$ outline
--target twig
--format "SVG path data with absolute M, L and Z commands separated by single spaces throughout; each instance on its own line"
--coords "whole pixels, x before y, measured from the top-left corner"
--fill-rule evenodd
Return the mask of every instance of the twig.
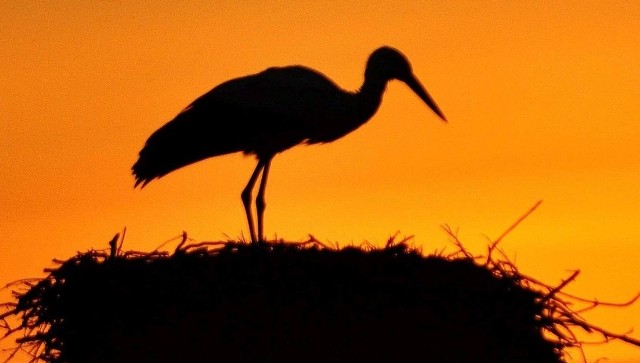
M 576 270 L 568 279 L 564 280 L 563 280 L 561 284 L 554 288 L 542 298 L 540 302 L 544 303 L 546 301 L 554 297 L 557 292 L 558 292 L 568 284 L 575 279 L 580 272 L 580 270 Z
M 326 249 L 332 249 L 314 237 L 313 235 L 309 234 L 309 239 L 305 242 L 303 243 L 311 243 L 319 245 Z
M 110 249 L 110 253 L 109 258 L 111 259 L 115 259 L 117 256 L 117 242 L 119 238 L 120 234 L 118 233 L 116 233 L 109 243 Z
M 458 249 L 459 250 L 453 254 L 455 254 L 462 253 L 466 258 L 475 259 L 475 255 L 474 257 L 470 252 L 468 252 L 459 239 L 457 235 L 458 230 L 454 232 L 449 225 L 445 224 L 440 227 L 447 233 L 447 234 Z M 451 257 L 453 256 L 448 256 Z
M 122 251 L 123 244 L 125 239 L 127 228 L 126 230 L 126 225 L 123 229 L 123 230 L 119 245 L 117 249 L 117 254 L 120 255 Z
M 182 235 L 182 239 L 180 243 L 178 245 L 174 251 L 174 253 L 177 253 L 185 243 L 187 240 L 187 232 L 185 231 L 183 231 Z
M 507 235 L 514 229 L 534 211 L 537 209 L 542 202 L 542 200 L 537 201 L 531 208 L 520 217 L 496 239 L 489 245 L 487 259 L 488 261 L 491 257 L 492 252 L 496 247 L 502 240 Z
M 174 241 L 179 238 L 182 238 L 184 233 L 183 231 L 183 233 L 177 236 L 171 238 L 163 242 L 152 251 L 155 252 L 159 250 L 163 247 L 169 243 Z
M 186 251 L 197 248 L 207 246 L 217 246 L 226 245 L 230 243 L 222 241 L 218 242 L 211 241 L 209 242 L 202 242 L 198 243 L 190 244 L 184 247 L 181 251 Z

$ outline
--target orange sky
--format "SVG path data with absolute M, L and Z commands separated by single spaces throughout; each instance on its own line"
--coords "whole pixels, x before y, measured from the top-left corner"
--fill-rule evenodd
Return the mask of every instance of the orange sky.
M 545 202 L 501 244 L 523 272 L 555 285 L 577 268 L 583 272 L 566 290 L 584 297 L 623 301 L 640 292 L 640 172 L 640 66 L 640 5 L 636 2 L 489 2 L 434 2 L 292 1 L 242 3 L 201 1 L 117 3 L 68 1 L 57 3 L 3 2 L 0 6 L 0 145 L 0 236 L 0 284 L 25 277 L 40 276 L 53 258 L 65 258 L 91 248 L 104 248 L 115 233 L 127 227 L 126 249 L 149 250 L 185 230 L 198 241 L 247 235 L 240 194 L 256 162 L 237 154 L 211 159 L 175 172 L 141 190 L 134 190 L 130 168 L 147 137 L 198 96 L 226 79 L 257 72 L 271 65 L 303 64 L 320 70 L 348 90 L 360 87 L 367 55 L 380 45 L 392 45 L 407 54 L 417 75 L 451 122 L 444 124 L 402 83 L 390 83 L 379 111 L 369 123 L 343 139 L 327 145 L 294 148 L 274 158 L 267 192 L 266 235 L 301 241 L 310 233 L 323 241 L 383 243 L 390 234 L 413 235 L 426 252 L 451 247 L 440 225 L 454 226 L 470 251 L 479 252 L 540 198 Z M 640 330 L 640 306 L 623 309 L 600 309 L 585 317 L 614 331 Z M 640 361 L 640 348 L 616 343 L 585 348 L 591 362 L 606 355 L 613 362 Z

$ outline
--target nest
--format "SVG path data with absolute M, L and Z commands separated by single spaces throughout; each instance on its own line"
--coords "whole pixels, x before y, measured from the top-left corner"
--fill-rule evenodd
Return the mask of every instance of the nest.
M 185 234 L 174 252 L 125 252 L 121 250 L 122 239 L 115 235 L 110 250 L 82 252 L 48 270 L 48 276 L 38 281 L 21 281 L 22 291 L 15 293 L 17 302 L 4 304 L 9 310 L 0 316 L 5 323 L 6 337 L 18 334 L 16 351 L 27 350 L 35 362 L 300 362 L 564 362 L 566 348 L 581 346 L 571 329 L 579 328 L 639 345 L 637 341 L 622 335 L 613 334 L 591 325 L 570 309 L 570 298 L 560 291 L 577 273 L 558 286 L 548 286 L 519 273 L 514 265 L 497 253 L 496 240 L 485 257 L 473 256 L 462 247 L 452 230 L 444 226 L 459 248 L 454 254 L 440 253 L 426 256 L 403 240 L 390 239 L 386 246 L 329 247 L 312 238 L 304 243 L 267 243 L 221 242 L 189 243 Z M 20 318 L 18 325 L 12 329 L 6 320 L 12 316 Z

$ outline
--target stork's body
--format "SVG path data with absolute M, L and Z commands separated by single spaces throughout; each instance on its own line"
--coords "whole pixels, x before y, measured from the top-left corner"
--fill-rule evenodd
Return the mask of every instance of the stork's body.
M 353 131 L 371 118 L 379 107 L 387 82 L 393 78 L 407 83 L 429 107 L 444 120 L 444 116 L 435 103 L 413 75 L 409 63 L 403 55 L 393 48 L 383 47 L 375 51 L 369 58 L 362 87 L 356 92 L 345 91 L 323 75 L 314 70 L 301 66 L 270 68 L 260 73 L 230 80 L 217 86 L 194 101 L 174 118 L 150 136 L 132 169 L 136 179 L 136 185 L 144 186 L 152 180 L 182 167 L 210 157 L 237 152 L 254 155 L 259 159 L 256 167 L 241 195 L 247 216 L 252 241 L 263 240 L 263 218 L 265 206 L 264 197 L 270 162 L 276 154 L 299 144 L 310 144 L 331 142 Z M 262 175 L 256 203 L 259 230 L 256 234 L 251 211 L 251 194 L 256 181 Z

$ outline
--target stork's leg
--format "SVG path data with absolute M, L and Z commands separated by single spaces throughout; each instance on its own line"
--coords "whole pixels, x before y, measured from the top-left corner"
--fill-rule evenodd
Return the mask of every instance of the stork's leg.
M 247 218 L 250 233 L 252 242 L 257 242 L 258 240 L 256 237 L 255 228 L 251 208 L 251 197 L 252 191 L 258 176 L 265 166 L 265 161 L 259 160 L 257 165 L 252 174 L 246 186 L 242 192 L 241 197 L 244 207 Z
M 258 221 L 258 241 L 265 241 L 263 237 L 264 226 L 263 222 L 264 218 L 264 212 L 266 207 L 265 198 L 265 193 L 268 175 L 269 170 L 271 161 L 271 157 L 265 161 L 262 174 L 259 190 L 256 199 L 256 205 Z

